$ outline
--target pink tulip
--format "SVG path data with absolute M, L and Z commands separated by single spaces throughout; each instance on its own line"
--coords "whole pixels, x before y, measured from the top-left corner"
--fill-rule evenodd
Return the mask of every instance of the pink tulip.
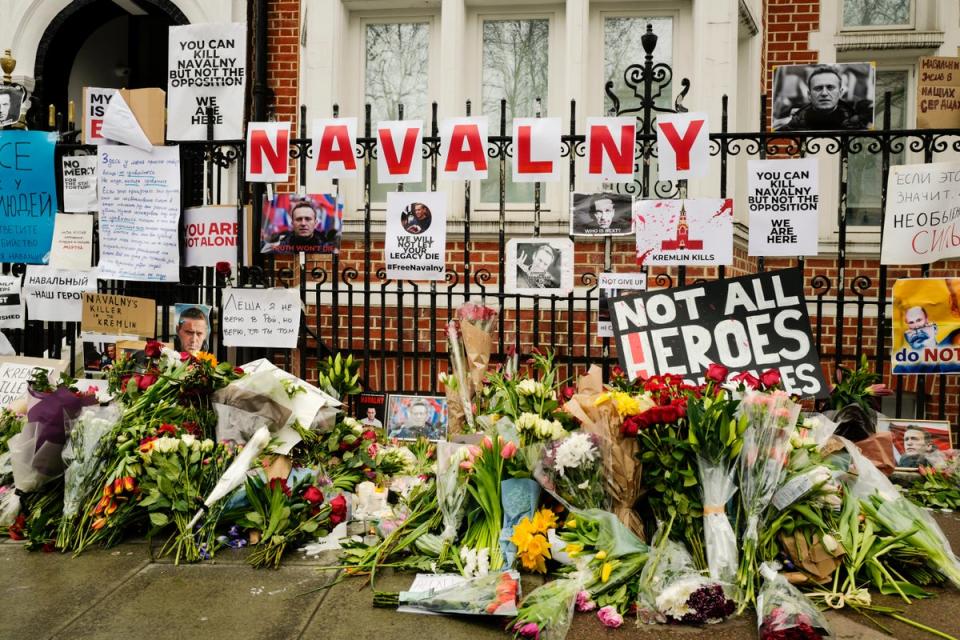
M 502 448 L 500 452 L 501 457 L 506 460 L 511 459 L 515 455 L 517 451 L 517 447 L 515 443 L 509 440 Z
M 482 441 L 482 447 L 489 450 L 493 448 L 493 443 L 489 436 L 484 436 L 483 440 Z
M 597 616 L 603 625 L 609 628 L 619 628 L 623 623 L 623 618 L 621 614 L 619 614 L 613 606 L 605 606 L 598 610 Z
M 532 638 L 536 640 L 540 639 L 540 629 L 536 622 L 530 622 L 521 626 L 518 623 L 519 629 L 515 627 L 515 631 L 522 637 L 527 638 Z

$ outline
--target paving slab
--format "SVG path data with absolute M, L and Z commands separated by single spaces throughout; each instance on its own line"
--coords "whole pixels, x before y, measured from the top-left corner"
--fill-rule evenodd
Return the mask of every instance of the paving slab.
M 153 640 L 178 640 L 186 638 L 297 638 L 310 619 L 326 592 L 316 590 L 334 576 L 321 574 L 312 567 L 288 566 L 280 570 L 256 570 L 246 565 L 228 564 L 173 565 L 156 563 L 147 565 L 128 579 L 106 600 L 57 631 L 52 637 L 64 640 L 134 638 L 149 638 Z

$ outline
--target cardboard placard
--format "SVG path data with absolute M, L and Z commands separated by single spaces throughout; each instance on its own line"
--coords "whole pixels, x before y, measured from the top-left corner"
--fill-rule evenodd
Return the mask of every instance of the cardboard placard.
M 443 280 L 445 276 L 446 240 L 446 194 L 439 192 L 389 192 L 387 196 L 387 213 L 385 247 L 386 274 L 388 278 L 399 280 Z
M 721 363 L 734 372 L 750 371 L 757 377 L 761 371 L 772 368 L 779 370 L 784 388 L 790 393 L 806 397 L 825 397 L 829 393 L 812 336 L 804 295 L 803 276 L 799 267 L 689 286 L 639 293 L 612 299 L 610 303 L 620 365 L 631 380 L 641 375 L 675 374 L 701 383 L 709 364 Z
M 84 292 L 83 297 L 83 305 L 81 323 L 81 331 L 104 335 L 127 336 L 137 336 L 151 339 L 156 334 L 156 302 L 151 299 L 118 295 Z
M 920 57 L 917 92 L 917 128 L 960 128 L 960 57 L 931 57 Z
M 26 392 L 28 383 L 35 368 L 39 367 L 47 370 L 48 378 L 52 381 L 58 377 L 60 372 L 66 367 L 66 362 L 62 360 L 55 360 L 39 358 L 16 356 L 0 356 L 0 408 L 6 407 L 13 401 L 19 398 Z
M 165 103 L 166 95 L 163 89 L 157 88 L 143 88 L 141 89 L 122 89 L 117 92 L 124 100 L 129 107 L 150 143 L 154 145 L 162 145 L 166 142 L 164 133 L 166 118 Z

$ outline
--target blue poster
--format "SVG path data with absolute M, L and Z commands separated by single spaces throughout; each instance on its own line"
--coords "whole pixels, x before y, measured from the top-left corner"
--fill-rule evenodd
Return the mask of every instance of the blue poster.
M 18 262 L 30 264 L 47 264 L 51 245 L 57 204 L 54 153 L 56 133 L 21 131 L 0 131 L 0 262 Z

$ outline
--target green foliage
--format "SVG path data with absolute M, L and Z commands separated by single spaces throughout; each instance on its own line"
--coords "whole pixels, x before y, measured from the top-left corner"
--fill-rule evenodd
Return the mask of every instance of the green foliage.
M 362 386 L 359 381 L 359 374 L 360 360 L 355 361 L 351 353 L 345 359 L 340 352 L 334 356 L 328 356 L 326 360 L 321 360 L 318 365 L 318 386 L 326 393 L 344 402 L 350 396 L 357 395 L 362 392 Z

